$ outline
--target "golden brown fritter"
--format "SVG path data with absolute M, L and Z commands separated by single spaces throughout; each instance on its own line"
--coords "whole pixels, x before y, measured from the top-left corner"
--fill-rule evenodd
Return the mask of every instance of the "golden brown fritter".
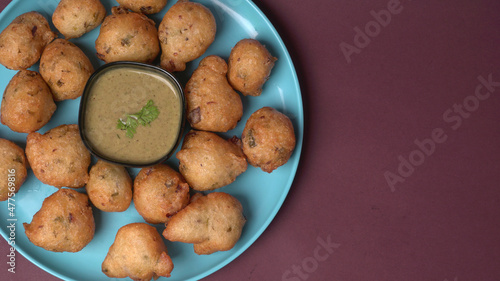
M 149 223 L 166 223 L 170 217 L 185 207 L 189 202 L 189 186 L 180 174 L 165 164 L 159 164 L 154 166 L 141 169 L 134 181 L 134 193 L 133 198 L 135 207 L 139 214 Z
M 48 131 L 42 135 L 36 132 L 27 135 L 26 155 L 29 163 L 36 177 L 43 183 L 57 187 L 64 187 L 79 188 L 84 186 L 88 180 L 88 169 L 91 159 L 89 151 L 86 149 L 81 139 L 77 125 L 61 125 Z
M 2 175 L 0 178 L 0 201 L 6 201 L 9 197 L 13 197 L 15 193 L 17 193 L 27 177 L 27 161 L 23 149 L 7 139 L 0 138 L 0 174 Z
M 234 46 L 231 51 L 228 64 L 228 80 L 234 89 L 240 92 L 244 95 L 257 96 L 261 94 L 263 85 L 268 79 L 275 62 L 277 59 L 271 55 L 267 49 L 258 41 L 254 39 L 243 39 Z
M 179 160 L 179 170 L 186 180 L 191 188 L 201 191 L 217 189 L 234 182 L 237 176 L 247 170 L 247 164 L 246 159 L 239 145 L 235 144 L 235 139 L 225 140 L 214 133 L 202 131 L 196 131 L 192 130 L 186 135 L 181 150 L 175 155 Z
M 10 25 L 5 28 L 0 34 L 0 64 L 10 69 L 16 70 L 27 69 L 36 63 L 39 59 L 45 46 L 51 42 L 57 36 L 51 30 L 47 21 L 39 12 L 28 12 L 15 18 Z
M 132 180 L 125 167 L 98 160 L 97 163 L 93 165 L 89 173 L 89 179 L 87 185 L 85 187 L 90 200 L 100 210 L 108 212 L 121 212 L 127 210 L 130 205 L 132 198 Z
M 91 206 L 86 195 L 70 189 L 60 189 L 45 199 L 40 210 L 34 216 L 31 223 L 23 223 L 26 235 L 31 242 L 35 245 L 50 251 L 59 252 L 77 252 L 83 249 L 94 238 L 95 226 L 94 219 Z
M 243 151 L 246 156 L 248 161 L 252 166 L 259 167 L 264 171 L 270 173 L 277 168 L 285 164 L 289 159 L 295 147 L 296 142 L 293 125 L 287 116 L 270 107 L 263 107 L 252 114 L 248 119 L 242 134 Z
M 160 235 L 154 227 L 144 223 L 131 223 L 120 228 L 117 233 L 114 242 L 111 246 L 105 259 L 102 264 L 102 272 L 112 278 L 122 278 L 129 277 L 134 280 L 139 281 L 145 281 L 157 278 L 161 276 L 170 278 L 170 274 L 173 269 L 173 264 L 166 247 Z
M 106 15 L 106 9 L 99 0 L 61 0 L 55 10 L 52 16 L 53 24 L 66 39 L 77 38 L 99 26 Z
M 135 12 L 139 13 L 148 14 L 152 14 L 160 12 L 166 5 L 167 4 L 167 0 L 117 0 L 117 2 L 122 6 Z
M 162 50 L 161 59 L 161 67 L 170 72 L 181 71 L 185 70 L 187 63 L 201 56 L 214 41 L 216 32 L 216 23 L 213 15 L 208 8 L 198 3 L 190 2 L 187 0 L 180 0 L 170 8 L 164 16 L 158 30 Z
M 87 80 L 94 71 L 94 69 L 90 61 L 80 48 L 65 39 L 56 39 L 45 48 L 40 60 L 40 73 L 51 89 L 53 94 L 54 100 L 59 101 L 69 99 L 75 99 L 81 96 L 85 87 Z
M 181 211 L 172 217 L 170 221 L 166 224 L 166 228 L 163 232 L 163 236 L 170 241 L 177 241 L 187 243 L 193 243 L 194 252 L 199 255 L 206 255 L 211 254 L 217 251 L 226 251 L 232 249 L 240 238 L 243 227 L 246 221 L 241 203 L 235 198 L 227 193 L 218 192 L 214 192 L 204 196 L 200 196 Z
M 234 91 L 227 81 L 226 77 L 227 69 L 227 64 L 222 58 L 213 55 L 204 58 L 192 75 L 185 88 L 185 92 L 188 114 L 187 118 L 192 128 L 200 130 L 216 132 L 226 132 L 229 130 L 234 129 L 241 118 L 243 113 L 243 108 L 241 99 L 238 93 Z
M 157 30 L 154 21 L 142 14 L 129 11 L 122 7 L 112 7 L 112 15 L 107 16 L 101 26 L 99 35 L 95 43 L 98 58 L 107 63 L 117 61 L 133 61 L 146 63 L 150 63 L 158 56 L 160 49 Z
M 48 123 L 56 109 L 52 94 L 48 86 L 43 79 L 41 75 L 36 72 L 27 70 L 21 70 L 10 81 L 5 90 L 2 100 L 0 112 L 1 123 L 7 126 L 12 130 L 16 132 L 27 133 L 33 132 L 38 130 Z

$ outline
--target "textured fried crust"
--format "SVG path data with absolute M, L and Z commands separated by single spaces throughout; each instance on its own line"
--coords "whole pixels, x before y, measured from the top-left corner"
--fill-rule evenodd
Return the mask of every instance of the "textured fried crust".
M 186 69 L 186 63 L 191 61 L 201 56 L 214 41 L 216 32 L 216 21 L 211 11 L 201 4 L 187 1 L 189 0 L 180 0 L 175 4 L 166 12 L 158 30 L 162 50 L 161 59 L 161 67 L 171 72 L 182 71 Z
M 26 70 L 21 70 L 13 77 L 7 86 L 4 93 L 1 105 L 0 114 L 1 123 L 7 126 L 12 130 L 16 132 L 27 133 L 33 132 L 38 130 L 48 123 L 56 109 L 56 105 L 54 102 L 51 91 L 41 76 L 37 72 Z
M 108 212 L 121 212 L 127 210 L 130 205 L 132 198 L 132 180 L 125 167 L 98 160 L 98 161 L 90 170 L 88 183 L 85 187 L 90 200 L 100 210 Z
M 27 177 L 27 163 L 23 149 L 7 139 L 0 138 L 0 174 L 2 175 L 0 178 L 0 201 L 6 201 L 9 197 L 9 193 L 12 197 L 12 193 L 17 193 Z
M 175 155 L 179 160 L 179 170 L 189 184 L 191 188 L 201 191 L 216 189 L 234 182 L 237 176 L 247 170 L 247 163 L 244 155 L 240 147 L 231 140 L 225 140 L 214 133 L 202 131 L 196 131 L 192 130 L 186 135 L 181 150 Z
M 257 96 L 261 94 L 263 85 L 268 79 L 275 62 L 277 58 L 273 57 L 265 47 L 258 41 L 254 39 L 243 39 L 234 46 L 231 51 L 228 64 L 228 79 L 233 88 L 244 95 Z
M 117 61 L 133 61 L 146 63 L 150 63 L 158 56 L 160 49 L 157 30 L 154 21 L 142 14 L 129 11 L 122 7 L 112 7 L 112 15 L 107 16 L 101 26 L 99 35 L 95 43 L 98 58 L 107 63 Z
M 135 12 L 139 13 L 148 14 L 152 14 L 160 12 L 166 5 L 167 4 L 167 0 L 117 0 L 117 2 L 122 6 Z
M 99 26 L 106 15 L 106 9 L 99 0 L 61 0 L 55 10 L 52 16 L 53 24 L 66 39 L 77 38 Z
M 168 255 L 167 249 L 161 237 L 155 228 L 144 223 L 131 223 L 120 228 L 117 233 L 114 242 L 109 249 L 108 253 L 102 265 L 102 272 L 112 278 L 122 278 L 129 277 L 134 280 L 139 281 L 151 280 L 151 278 L 157 279 L 159 276 L 168 277 L 173 269 L 173 264 L 171 259 Z
M 149 223 L 166 223 L 170 217 L 185 207 L 189 202 L 189 186 L 180 174 L 165 164 L 159 164 L 152 167 L 144 168 L 140 171 L 134 181 L 134 193 L 133 198 L 136 210 Z
M 227 69 L 227 64 L 222 58 L 213 55 L 207 57 L 202 60 L 186 85 L 185 90 L 187 105 L 188 116 L 187 118 L 192 128 L 200 130 L 216 132 L 225 132 L 235 128 L 237 124 L 241 119 L 243 112 L 242 102 L 239 94 L 234 91 L 227 81 L 226 77 Z
M 57 252 L 77 252 L 83 249 L 93 238 L 95 230 L 95 225 L 92 211 L 86 195 L 70 189 L 60 189 L 45 199 L 40 210 L 35 214 L 31 223 L 23 223 L 26 235 L 32 243 L 47 250 Z
M 204 196 L 200 196 L 172 218 L 166 225 L 163 235 L 168 240 L 194 244 L 194 250 L 197 255 L 207 255 L 219 251 L 226 251 L 232 249 L 241 236 L 242 229 L 246 221 L 243 215 L 243 209 L 241 204 L 236 198 L 226 193 L 218 192 L 214 192 Z
M 293 125 L 287 116 L 270 107 L 263 107 L 252 114 L 248 119 L 242 134 L 243 151 L 246 156 L 248 161 L 252 166 L 259 167 L 264 171 L 270 173 L 277 168 L 285 164 L 289 159 L 295 147 L 296 142 Z
M 36 132 L 27 135 L 26 155 L 29 163 L 36 177 L 43 183 L 57 187 L 65 187 L 77 188 L 82 187 L 88 182 L 88 169 L 91 159 L 90 154 L 81 140 L 77 125 L 61 125 L 48 131 L 43 135 Z
M 10 69 L 17 70 L 26 69 L 32 66 L 38 61 L 45 46 L 51 42 L 57 36 L 51 30 L 47 21 L 39 12 L 29 12 L 19 16 L 13 20 L 11 24 L 4 29 L 0 34 L 0 64 Z
M 94 71 L 94 69 L 90 61 L 80 48 L 65 39 L 56 39 L 45 48 L 40 60 L 40 73 L 51 89 L 53 94 L 54 100 L 58 101 L 77 98 L 81 96 L 85 87 L 87 80 Z

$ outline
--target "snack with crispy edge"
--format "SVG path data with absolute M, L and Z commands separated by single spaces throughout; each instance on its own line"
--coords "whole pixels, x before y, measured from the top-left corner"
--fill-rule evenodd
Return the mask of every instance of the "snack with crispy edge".
M 5 90 L 2 100 L 0 112 L 1 123 L 7 126 L 15 132 L 26 133 L 37 131 L 48 123 L 56 109 L 52 94 L 48 86 L 39 73 L 28 70 L 21 70 L 11 79 Z
M 241 119 L 243 112 L 243 108 L 241 98 L 233 89 L 229 84 L 226 77 L 227 69 L 227 64 L 223 59 L 214 55 L 203 58 L 198 67 L 192 75 L 185 88 L 185 92 L 188 114 L 187 118 L 192 128 L 200 130 L 216 132 L 225 132 L 235 128 L 237 124 Z
M 100 32 L 95 42 L 96 49 L 98 58 L 107 63 L 117 61 L 132 61 L 146 63 L 150 63 L 158 56 L 160 49 L 158 34 L 154 21 L 143 14 L 129 11 L 125 8 L 120 6 L 112 8 L 112 14 L 107 16 L 104 20 L 100 28 Z
M 120 228 L 117 233 L 114 242 L 110 247 L 106 257 L 102 264 L 102 272 L 109 277 L 114 278 L 122 278 L 129 277 L 134 280 L 147 281 L 147 280 L 156 279 L 160 276 L 169 277 L 174 266 L 170 257 L 168 254 L 167 249 L 160 235 L 155 228 L 145 223 L 131 223 Z
M 81 139 L 77 125 L 73 124 L 69 125 L 61 125 L 50 130 L 42 135 L 36 131 L 27 135 L 26 156 L 35 176 L 43 183 L 54 186 L 59 188 L 65 186 L 65 187 L 78 188 L 82 187 L 88 182 L 88 168 L 91 161 L 91 157 L 89 152 L 84 145 Z
M 180 0 L 175 4 L 166 12 L 159 26 L 158 33 L 162 51 L 161 58 L 161 67 L 170 72 L 183 71 L 186 67 L 186 63 L 196 59 L 202 55 L 214 41 L 216 32 L 216 22 L 214 17 L 210 10 L 201 4 L 187 1 L 189 0 Z
M 160 12 L 166 5 L 167 4 L 167 0 L 143 0 L 137 1 L 139 0 L 117 0 L 118 3 L 122 6 L 135 12 L 139 13 L 148 14 L 152 14 Z
M 85 87 L 87 81 L 94 70 L 93 66 L 88 58 L 79 47 L 67 40 L 63 39 L 56 39 L 47 46 L 41 56 L 39 69 L 40 73 L 51 89 L 55 101 L 60 101 L 68 99 L 75 99 L 81 96 Z
M 262 87 L 269 77 L 272 69 L 277 58 L 273 57 L 265 47 L 258 41 L 254 39 L 243 39 L 234 46 L 231 51 L 228 63 L 228 80 L 234 89 L 240 92 L 244 95 L 257 96 L 261 95 Z
M 20 188 L 26 179 L 27 175 L 27 161 L 24 152 L 24 150 L 13 142 L 6 139 L 0 138 L 0 172 L 2 176 L 0 178 L 0 201 L 5 201 L 19 191 Z
M 137 212 L 149 223 L 164 223 L 168 221 L 170 217 L 185 207 L 189 202 L 189 187 L 182 175 L 177 172 L 165 164 L 158 164 L 154 166 L 141 169 L 134 181 L 134 192 L 133 199 Z
M 33 11 L 21 15 L 15 18 L 0 34 L 0 63 L 9 69 L 16 70 L 20 70 L 29 68 L 39 60 L 43 50 L 57 35 L 51 30 L 47 20 L 38 12 Z
M 240 238 L 243 227 L 246 221 L 241 203 L 235 198 L 227 193 L 219 192 L 214 192 L 204 196 L 196 196 L 192 203 L 171 218 L 163 232 L 163 236 L 170 241 L 177 241 L 194 244 L 194 252 L 199 255 L 207 255 L 219 251 L 226 251 L 232 249 Z
M 179 160 L 179 170 L 186 180 L 191 188 L 200 191 L 211 190 L 225 186 L 235 181 L 236 177 L 243 173 L 247 168 L 247 162 L 240 146 L 239 139 L 235 138 L 226 140 L 216 134 L 211 132 L 191 130 L 185 137 L 181 150 L 175 155 Z
M 132 200 L 132 180 L 125 167 L 98 160 L 96 164 L 91 167 L 89 174 L 89 180 L 85 187 L 89 198 L 96 208 L 106 212 L 121 212 L 127 210 Z
M 288 117 L 282 113 L 270 107 L 263 107 L 252 114 L 248 119 L 242 134 L 243 151 L 246 156 L 248 161 L 252 166 L 259 167 L 264 171 L 270 173 L 274 170 L 283 165 L 288 161 L 295 147 L 296 142 L 293 125 Z
M 106 15 L 106 10 L 100 0 L 61 0 L 55 10 L 52 16 L 52 21 L 54 25 L 63 36 L 67 39 L 77 38 L 94 29 L 100 25 Z
M 41 209 L 34 215 L 31 223 L 23 223 L 26 235 L 31 242 L 35 245 L 54 252 L 77 252 L 83 249 L 93 239 L 95 230 L 95 224 L 91 206 L 90 206 L 87 195 L 83 194 L 71 189 L 59 189 L 43 201 Z

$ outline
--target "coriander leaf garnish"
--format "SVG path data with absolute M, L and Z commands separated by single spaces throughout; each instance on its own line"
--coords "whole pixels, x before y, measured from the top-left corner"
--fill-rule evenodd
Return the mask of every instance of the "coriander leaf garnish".
M 150 126 L 150 123 L 158 117 L 159 113 L 158 108 L 154 104 L 153 100 L 149 100 L 145 106 L 138 112 L 134 114 L 127 114 L 124 121 L 121 117 L 117 123 L 117 128 L 121 130 L 126 130 L 126 135 L 128 138 L 132 138 L 136 132 L 136 128 L 140 125 L 145 126 Z

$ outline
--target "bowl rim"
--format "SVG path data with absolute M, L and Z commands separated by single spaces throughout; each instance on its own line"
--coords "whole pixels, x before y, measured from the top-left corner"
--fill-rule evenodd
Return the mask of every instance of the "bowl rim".
M 170 158 L 176 150 L 181 141 L 185 126 L 186 102 L 185 96 L 183 88 L 176 77 L 171 73 L 160 67 L 149 64 L 131 61 L 118 61 L 114 62 L 106 63 L 93 72 L 87 81 L 82 94 L 79 106 L 78 119 L 78 124 L 80 136 L 87 150 L 98 159 L 114 164 L 134 168 L 142 168 L 151 166 L 162 163 Z M 86 108 L 90 91 L 95 82 L 101 75 L 110 69 L 119 67 L 136 68 L 141 68 L 158 73 L 171 82 L 174 87 L 177 88 L 181 102 L 181 120 L 175 144 L 171 148 L 165 155 L 154 161 L 143 163 L 139 163 L 120 161 L 107 156 L 100 153 L 93 148 L 90 141 L 85 134 L 85 120 Z

